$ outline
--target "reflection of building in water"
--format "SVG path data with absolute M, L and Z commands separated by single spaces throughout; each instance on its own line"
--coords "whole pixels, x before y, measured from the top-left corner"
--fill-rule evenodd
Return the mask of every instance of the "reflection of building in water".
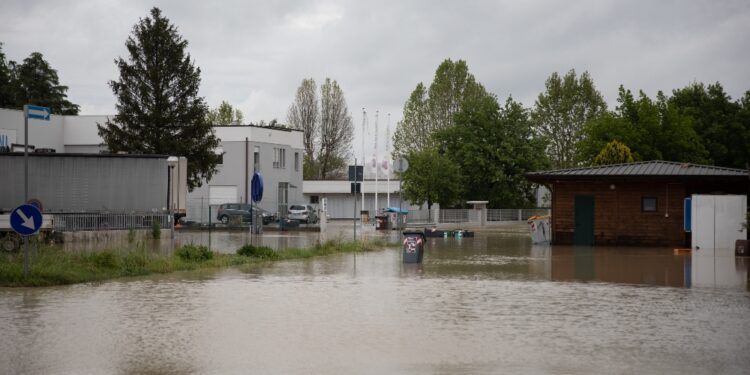
M 722 250 L 702 249 L 693 251 L 692 262 L 693 263 L 691 276 L 692 280 L 692 286 L 697 287 L 740 288 L 750 288 L 748 280 L 748 264 L 750 264 L 750 258 L 746 257 L 736 257 L 733 250 L 728 249 Z
M 638 250 L 631 248 L 626 249 L 594 247 L 557 247 L 552 247 L 551 266 L 551 279 L 557 281 L 592 281 L 631 284 L 645 284 L 677 287 L 690 286 L 690 276 L 691 260 L 689 256 L 677 255 L 663 249 L 644 248 Z

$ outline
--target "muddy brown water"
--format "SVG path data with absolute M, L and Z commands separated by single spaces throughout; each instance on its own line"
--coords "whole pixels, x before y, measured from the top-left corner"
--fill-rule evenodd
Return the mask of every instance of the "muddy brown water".
M 188 272 L 51 288 L 0 289 L 0 372 L 11 374 L 126 374 L 367 373 L 371 374 L 536 373 L 570 374 L 587 373 L 746 373 L 750 367 L 750 292 L 748 288 L 748 261 L 729 252 L 700 251 L 692 255 L 674 255 L 671 249 L 645 248 L 587 248 L 534 246 L 524 234 L 479 234 L 474 238 L 429 238 L 422 265 L 403 265 L 396 249 L 203 272 Z M 263 240 L 297 247 L 318 239 L 312 234 L 274 234 Z M 216 251 L 232 251 L 243 238 L 231 234 L 211 240 Z M 176 240 L 198 242 L 198 238 L 179 235 Z

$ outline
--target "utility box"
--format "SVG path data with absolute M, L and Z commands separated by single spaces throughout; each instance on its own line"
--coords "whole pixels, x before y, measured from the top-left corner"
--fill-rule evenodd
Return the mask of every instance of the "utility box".
M 747 197 L 743 195 L 692 195 L 691 200 L 691 216 L 692 245 L 694 249 L 734 249 L 736 240 L 747 240 L 746 228 L 742 227 L 746 217 Z
M 405 237 L 403 244 L 403 263 L 422 263 L 425 239 L 424 233 L 420 231 L 404 231 L 403 233 Z

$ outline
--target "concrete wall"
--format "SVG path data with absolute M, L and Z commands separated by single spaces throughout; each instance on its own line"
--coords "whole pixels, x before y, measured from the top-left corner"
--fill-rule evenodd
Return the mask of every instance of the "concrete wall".
M 96 155 L 46 154 L 29 154 L 29 198 L 36 198 L 42 200 L 45 212 L 78 212 L 82 211 L 95 212 L 107 211 L 124 212 L 152 212 L 164 209 L 167 203 L 167 165 L 165 156 Z M 24 202 L 24 158 L 22 153 L 0 154 L 0 169 L 4 183 L 0 184 L 0 210 L 6 212 Z

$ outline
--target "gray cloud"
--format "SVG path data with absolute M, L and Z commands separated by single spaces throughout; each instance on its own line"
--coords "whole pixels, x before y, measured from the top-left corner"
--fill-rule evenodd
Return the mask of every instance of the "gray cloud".
M 242 109 L 249 121 L 284 119 L 296 87 L 304 77 L 313 77 L 320 83 L 326 76 L 338 80 L 345 92 L 359 138 L 362 106 L 372 115 L 379 108 L 381 129 L 385 126 L 386 113 L 392 113 L 392 129 L 401 116 L 402 105 L 418 82 L 429 83 L 438 64 L 445 58 L 465 59 L 478 80 L 502 99 L 511 95 L 531 107 L 550 73 L 588 70 L 610 105 L 614 105 L 619 84 L 654 95 L 657 90 L 670 91 L 694 81 L 721 82 L 732 97 L 737 98 L 750 88 L 750 3 L 740 1 L 623 1 L 535 2 L 486 1 L 460 2 L 411 1 L 358 2 L 354 1 L 306 2 L 233 1 L 211 2 L 155 1 L 189 42 L 189 52 L 202 71 L 202 92 L 211 106 L 226 100 Z M 0 40 L 9 59 L 20 61 L 33 51 L 40 51 L 59 72 L 62 82 L 70 87 L 69 96 L 88 115 L 114 112 L 114 99 L 106 81 L 118 78 L 113 59 L 125 55 L 124 43 L 134 24 L 148 14 L 152 1 L 7 1 L 0 5 Z M 358 154 L 362 139 L 356 138 L 354 144 Z

